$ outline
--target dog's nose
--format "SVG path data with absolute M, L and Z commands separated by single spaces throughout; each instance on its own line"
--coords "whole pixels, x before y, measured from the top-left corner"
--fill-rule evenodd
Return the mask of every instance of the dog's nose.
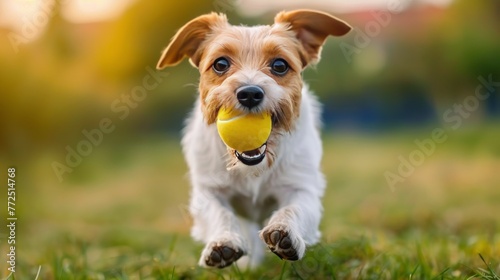
M 236 94 L 237 98 L 241 105 L 242 105 L 250 109 L 256 106 L 261 103 L 264 97 L 264 93 L 263 89 L 257 86 L 251 85 L 246 85 L 248 86 L 243 86 L 239 88 L 236 90 Z

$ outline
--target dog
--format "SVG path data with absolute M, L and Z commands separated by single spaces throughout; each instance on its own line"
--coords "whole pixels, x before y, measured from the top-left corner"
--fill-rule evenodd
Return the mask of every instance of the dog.
M 273 24 L 252 27 L 231 25 L 224 14 L 212 13 L 197 17 L 180 28 L 162 54 L 157 65 L 158 69 L 177 65 L 186 57 L 200 72 L 199 95 L 183 132 L 182 145 L 192 187 L 189 210 L 193 220 L 191 234 L 194 239 L 205 244 L 199 262 L 201 266 L 223 268 L 236 262 L 252 267 L 257 266 L 266 253 L 262 242 L 281 259 L 293 261 L 303 258 L 307 246 L 317 243 L 320 237 L 319 226 L 322 213 L 321 199 L 326 185 L 320 166 L 322 147 L 320 136 L 320 104 L 304 83 L 302 77 L 303 69 L 319 62 L 322 47 L 328 36 L 342 36 L 352 29 L 347 23 L 324 12 L 303 9 L 277 13 Z M 221 107 L 233 108 L 249 113 L 269 112 L 272 116 L 272 131 L 265 145 L 252 151 L 236 151 L 223 143 L 216 128 L 217 114 Z

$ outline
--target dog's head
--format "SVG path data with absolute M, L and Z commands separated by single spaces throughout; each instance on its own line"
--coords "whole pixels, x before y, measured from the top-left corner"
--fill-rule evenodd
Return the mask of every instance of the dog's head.
M 203 115 L 207 124 L 211 125 L 216 122 L 218 111 L 222 106 L 255 113 L 264 111 L 272 113 L 273 127 L 267 145 L 263 148 L 252 151 L 240 151 L 236 153 L 231 148 L 227 149 L 234 155 L 233 165 L 240 161 L 248 165 L 258 164 L 267 154 L 269 166 L 274 160 L 273 146 L 277 144 L 280 135 L 293 131 L 300 110 L 302 83 L 301 73 L 306 67 L 319 61 L 322 46 L 329 35 L 340 36 L 350 31 L 351 27 L 343 21 L 325 13 L 309 10 L 296 10 L 288 12 L 281 12 L 277 14 L 273 25 L 248 27 L 229 25 L 225 15 L 213 13 L 198 17 L 190 21 L 179 30 L 163 53 L 157 65 L 158 69 L 176 65 L 185 57 L 189 57 L 191 64 L 199 69 L 201 75 L 199 89 Z

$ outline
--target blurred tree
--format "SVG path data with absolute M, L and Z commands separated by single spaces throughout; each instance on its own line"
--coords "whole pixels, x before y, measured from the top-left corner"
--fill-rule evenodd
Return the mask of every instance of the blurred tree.
M 463 101 L 460 99 L 473 94 L 479 82 L 477 77 L 482 76 L 486 78 L 491 74 L 495 81 L 500 80 L 500 31 L 500 3 L 495 0 L 474 1 L 456 0 L 450 7 L 446 14 L 434 23 L 435 24 L 423 46 L 424 55 L 428 64 L 433 63 L 424 68 L 428 70 L 425 81 L 432 89 L 432 93 L 440 110 L 445 110 L 452 106 L 451 102 Z M 490 104 L 499 102 L 498 97 L 500 93 L 498 90 L 483 104 L 485 108 Z M 500 110 L 500 104 L 496 107 Z
M 144 75 L 144 69 L 145 65 L 155 66 L 161 52 L 167 45 L 170 39 L 183 24 L 195 17 L 212 10 L 213 4 L 209 1 L 185 0 L 181 2 L 175 1 L 138 1 L 118 20 L 111 24 L 93 51 L 88 53 L 98 74 L 108 79 L 119 81 L 133 77 L 140 77 Z
M 149 73 L 146 66 L 153 70 L 160 55 L 177 29 L 196 16 L 212 11 L 227 12 L 232 24 L 246 23 L 250 25 L 272 23 L 273 12 L 260 18 L 245 19 L 237 14 L 236 0 L 218 0 L 212 1 L 186 0 L 181 2 L 169 1 L 137 1 L 121 16 L 108 22 L 78 24 L 67 22 L 60 14 L 62 2 L 57 0 L 44 35 L 35 41 L 23 46 L 17 55 L 12 55 L 12 49 L 6 44 L 0 45 L 0 87 L 4 108 L 0 112 L 0 124 L 6 137 L 0 137 L 0 152 L 54 146 L 58 149 L 81 139 L 81 129 L 95 127 L 100 119 L 110 114 L 110 104 L 133 87 L 141 83 L 143 77 Z M 402 118 L 403 111 L 409 111 L 407 119 L 419 113 L 431 115 L 427 100 L 433 100 L 440 112 L 461 101 L 465 96 L 473 94 L 478 83 L 477 76 L 492 76 L 495 81 L 500 80 L 500 2 L 496 0 L 471 1 L 455 0 L 447 9 L 429 9 L 414 4 L 411 10 L 392 15 L 390 24 L 382 28 L 380 34 L 370 38 L 369 44 L 356 53 L 352 62 L 348 61 L 339 46 L 340 42 L 355 44 L 356 31 L 344 38 L 329 39 L 324 49 L 322 62 L 315 69 L 306 71 L 305 79 L 327 104 L 348 101 L 350 107 L 366 108 L 368 116 L 380 122 L 396 122 Z M 148 97 L 134 115 L 124 123 L 122 133 L 134 135 L 137 129 L 158 130 L 180 126 L 195 97 L 198 72 L 185 61 L 174 69 L 167 69 L 168 79 L 148 93 Z M 362 31 L 373 20 L 373 15 L 368 11 L 342 17 Z M 499 90 L 484 103 L 491 114 L 500 112 Z M 416 118 L 427 122 L 429 117 Z M 354 108 L 350 114 L 360 114 Z M 333 101 L 329 98 L 343 96 Z

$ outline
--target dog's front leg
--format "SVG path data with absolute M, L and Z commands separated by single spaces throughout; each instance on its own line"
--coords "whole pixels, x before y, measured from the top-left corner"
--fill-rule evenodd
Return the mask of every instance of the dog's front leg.
M 194 188 L 191 197 L 190 209 L 194 222 L 192 230 L 192 236 L 196 239 L 202 241 L 206 244 L 199 261 L 199 266 L 209 266 L 221 268 L 228 266 L 237 260 L 248 251 L 247 245 L 240 232 L 240 228 L 239 223 L 227 200 L 222 194 L 218 194 L 216 190 L 210 189 Z
M 260 233 L 260 237 L 267 245 L 271 251 L 283 259 L 290 260 L 296 260 L 300 259 L 304 256 L 306 245 L 311 245 L 317 242 L 320 236 L 318 229 L 322 211 L 321 201 L 319 196 L 306 190 L 296 190 L 290 187 L 283 187 L 280 197 L 278 198 L 280 207 L 271 217 L 267 226 L 262 229 Z

